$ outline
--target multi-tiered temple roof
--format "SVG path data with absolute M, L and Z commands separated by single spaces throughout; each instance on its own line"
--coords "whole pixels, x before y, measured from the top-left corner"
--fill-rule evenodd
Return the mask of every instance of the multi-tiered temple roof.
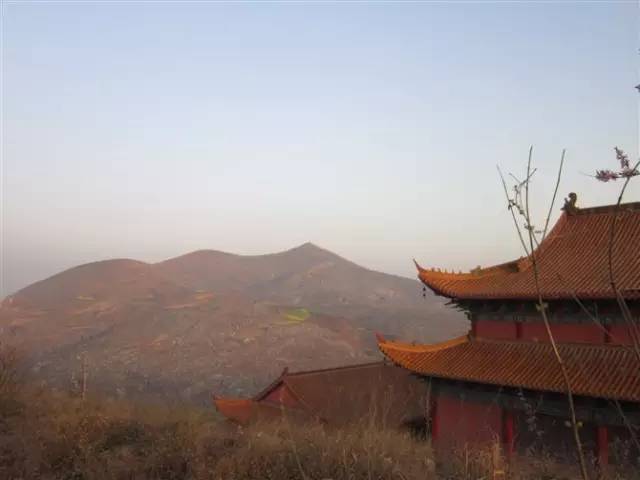
M 611 286 L 609 272 L 609 243 L 611 227 L 615 218 L 615 241 L 613 245 L 612 268 L 617 287 L 625 299 L 640 299 L 640 202 L 616 205 L 565 211 L 547 237 L 536 250 L 536 259 L 540 276 L 539 281 L 542 297 L 547 300 L 560 299 L 611 299 L 616 298 Z M 527 257 L 487 268 L 479 268 L 468 273 L 449 273 L 417 266 L 420 280 L 437 294 L 456 299 L 511 299 L 534 300 L 537 296 L 531 260 Z
M 611 255 L 613 277 L 621 295 L 631 306 L 632 315 L 637 316 L 640 297 L 640 202 L 583 209 L 566 209 L 547 237 L 535 251 L 541 297 L 544 302 L 565 301 L 550 317 L 551 328 L 568 371 L 574 394 L 590 397 L 640 402 L 640 378 L 639 357 L 633 339 L 638 337 L 639 326 L 620 320 L 612 320 L 612 315 L 619 314 L 619 307 L 610 301 L 616 299 L 609 268 L 609 249 L 612 226 L 615 222 L 615 237 Z M 566 392 L 566 386 L 540 315 L 532 307 L 538 296 L 531 259 L 527 257 L 488 268 L 479 268 L 468 273 L 449 273 L 417 266 L 419 279 L 436 293 L 467 305 L 473 325 L 469 335 L 438 344 L 419 345 L 388 341 L 380 336 L 377 343 L 383 354 L 396 364 L 418 375 L 487 385 L 513 387 L 545 392 Z M 597 309 L 585 316 L 576 304 L 572 314 L 570 306 L 576 299 L 589 302 L 592 307 L 599 302 L 610 302 L 606 317 L 595 320 Z M 513 306 L 505 309 L 504 302 L 511 302 Z

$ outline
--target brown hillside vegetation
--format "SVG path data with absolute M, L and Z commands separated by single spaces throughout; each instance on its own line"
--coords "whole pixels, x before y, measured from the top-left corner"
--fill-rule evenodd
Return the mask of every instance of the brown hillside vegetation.
M 40 308 L 44 310 L 57 310 L 68 308 L 76 302 L 89 302 L 97 300 L 116 302 L 153 299 L 165 300 L 187 294 L 189 289 L 181 286 L 157 273 L 150 264 L 128 259 L 112 259 L 114 260 L 101 261 L 75 267 L 24 288 L 12 297 L 12 304 L 18 306 Z
M 408 321 L 414 329 L 419 315 L 421 325 L 430 316 L 429 328 L 432 336 L 445 335 L 452 329 L 451 325 L 452 311 L 442 307 L 444 303 L 429 293 L 427 302 L 420 295 L 421 286 L 414 280 L 368 270 L 311 243 L 307 243 L 296 248 L 276 254 L 253 256 L 243 256 L 208 250 L 195 252 L 153 265 L 155 269 L 177 282 L 190 288 L 228 292 L 241 292 L 255 300 L 265 300 L 284 305 L 299 305 L 320 312 L 360 319 L 361 323 L 367 322 L 372 326 L 395 333 L 405 328 L 402 324 Z M 390 314 L 400 317 L 390 329 Z
M 432 340 L 465 330 L 465 321 L 432 294 L 423 299 L 419 282 L 368 270 L 311 244 L 306 245 L 273 255 L 245 256 L 202 250 L 156 264 L 121 259 L 98 262 L 76 267 L 34 284 L 3 300 L 0 310 L 0 333 L 2 340 L 19 347 L 31 377 L 48 385 L 68 390 L 87 368 L 90 390 L 118 397 L 142 396 L 208 403 L 212 389 L 217 394 L 251 394 L 289 365 L 301 370 L 372 361 L 380 358 L 374 343 L 374 330 L 405 337 Z

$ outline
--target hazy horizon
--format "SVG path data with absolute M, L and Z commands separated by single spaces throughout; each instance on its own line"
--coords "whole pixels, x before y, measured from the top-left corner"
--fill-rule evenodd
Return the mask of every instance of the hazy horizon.
M 242 254 L 274 253 L 311 242 L 370 269 L 414 278 L 413 257 L 424 265 L 466 270 L 510 260 L 522 255 L 495 166 L 522 176 L 529 146 L 534 144 L 533 206 L 538 225 L 546 215 L 562 148 L 568 151 L 553 222 L 568 191 L 577 192 L 580 207 L 615 203 L 621 182 L 600 183 L 585 174 L 617 167 L 613 146 L 623 148 L 633 160 L 638 158 L 638 46 L 638 3 L 329 4 L 311 3 L 71 3 L 3 2 L 2 9 L 2 183 L 0 297 L 75 265 L 112 258 L 131 258 L 152 263 L 203 248 Z M 627 202 L 640 200 L 640 183 L 632 180 L 625 196 Z

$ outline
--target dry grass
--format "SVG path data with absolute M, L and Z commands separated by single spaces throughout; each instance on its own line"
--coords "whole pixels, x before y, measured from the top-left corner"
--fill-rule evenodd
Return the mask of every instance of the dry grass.
M 480 448 L 468 446 L 439 453 L 437 462 L 428 441 L 414 439 L 408 433 L 379 429 L 370 423 L 338 429 L 286 421 L 256 424 L 249 428 L 235 427 L 216 417 L 212 410 L 201 411 L 190 407 L 138 406 L 122 402 L 88 400 L 31 389 L 18 391 L 13 403 L 19 407 L 0 411 L 0 478 L 9 480 L 26 479 L 165 479 L 242 480 L 256 479 L 277 480 L 358 480 L 391 479 L 404 480 L 455 479 L 575 479 L 575 468 L 560 468 L 544 458 L 509 467 L 496 444 Z M 611 474 L 609 478 L 635 478 L 628 476 Z
M 328 431 L 320 426 L 293 426 L 282 422 L 258 425 L 240 434 L 232 454 L 216 462 L 205 461 L 205 471 L 199 471 L 202 478 L 255 479 L 371 479 L 375 478 L 422 479 L 435 478 L 431 449 L 427 444 L 414 442 L 409 436 L 389 431 L 378 431 L 355 428 Z M 204 445 L 212 445 L 211 441 Z
M 213 409 L 199 410 L 192 407 L 142 406 L 124 402 L 93 399 L 83 400 L 74 396 L 31 388 L 20 388 L 12 372 L 5 372 L 10 379 L 0 391 L 0 479 L 12 480 L 39 479 L 85 480 L 119 479 L 288 480 L 366 480 L 391 479 L 404 480 L 455 479 L 555 479 L 574 478 L 572 469 L 561 469 L 545 459 L 537 458 L 509 467 L 497 444 L 480 448 L 467 446 L 438 453 L 437 463 L 429 442 L 413 438 L 407 433 L 383 429 L 370 421 L 339 429 L 299 423 L 288 420 L 257 424 L 245 429 L 228 424 L 216 416 Z M 612 474 L 608 478 L 625 479 L 638 477 Z
M 214 416 L 211 411 L 200 411 L 189 408 L 140 407 L 120 402 L 85 401 L 68 396 L 29 389 L 19 392 L 15 399 L 21 408 L 1 411 L 0 450 L 0 479 L 40 478 L 45 479 L 262 479 L 378 479 L 382 478 L 419 479 L 435 478 L 431 451 L 428 443 L 415 441 L 407 434 L 372 429 L 365 426 L 339 430 L 328 430 L 319 425 L 305 426 L 283 422 L 258 424 L 248 429 L 232 427 Z

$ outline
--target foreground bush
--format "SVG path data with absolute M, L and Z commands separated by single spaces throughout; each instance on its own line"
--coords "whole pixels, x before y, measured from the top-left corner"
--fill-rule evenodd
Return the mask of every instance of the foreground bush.
M 198 410 L 191 407 L 139 406 L 123 402 L 83 400 L 66 395 L 31 389 L 13 391 L 5 396 L 0 408 L 0 480 L 37 479 L 93 480 L 112 479 L 295 480 L 460 479 L 564 479 L 577 478 L 572 468 L 563 467 L 535 458 L 506 465 L 496 445 L 440 452 L 437 467 L 429 442 L 414 439 L 407 433 L 379 429 L 367 424 L 334 430 L 320 425 L 297 424 L 291 420 L 259 424 L 246 428 L 232 426 L 216 417 L 213 409 Z M 639 478 L 637 473 L 619 474 L 610 471 L 607 478 L 616 479 Z
M 362 479 L 387 478 L 424 479 L 433 477 L 434 464 L 428 443 L 414 441 L 406 434 L 388 431 L 378 431 L 365 426 L 333 431 L 320 426 L 298 425 L 289 422 L 265 423 L 245 429 L 229 425 L 214 416 L 212 410 L 200 411 L 191 408 L 139 407 L 120 402 L 84 401 L 64 395 L 31 390 L 19 393 L 17 399 L 22 408 L 2 412 L 3 429 L 0 438 L 0 478 L 13 479 L 41 478 L 46 479 L 271 479 Z
M 202 478 L 249 479 L 375 479 L 379 478 L 418 479 L 435 478 L 431 451 L 427 443 L 414 441 L 406 434 L 390 431 L 376 431 L 365 426 L 336 430 L 328 430 L 320 426 L 296 426 L 286 422 L 257 425 L 239 434 L 233 445 L 225 449 L 232 454 L 220 459 L 216 442 L 203 442 L 204 453 L 198 457 L 204 462 L 198 472 Z

